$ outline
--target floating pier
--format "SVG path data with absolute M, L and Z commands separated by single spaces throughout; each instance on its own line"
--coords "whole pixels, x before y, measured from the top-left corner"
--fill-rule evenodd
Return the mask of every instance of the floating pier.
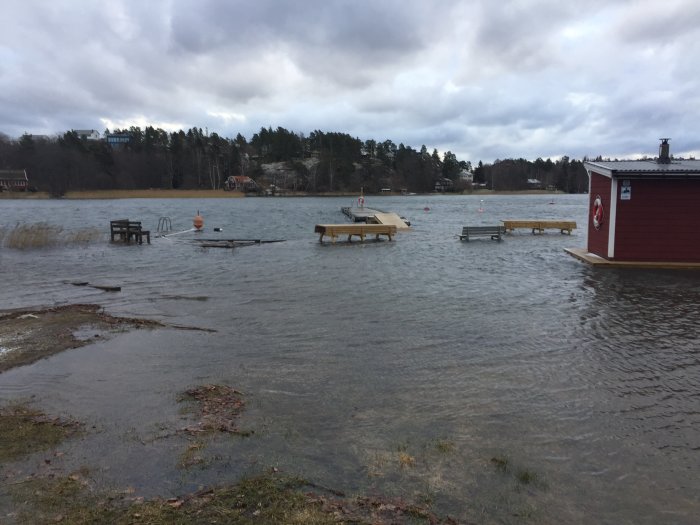
M 533 234 L 543 234 L 545 229 L 559 229 L 562 234 L 566 233 L 570 235 L 573 229 L 576 229 L 577 226 L 575 221 L 545 220 L 502 220 L 503 224 L 507 232 L 512 232 L 516 229 L 531 229 Z
M 392 236 L 396 234 L 398 228 L 394 225 L 353 223 L 354 224 L 317 224 L 315 227 L 315 232 L 320 234 L 319 240 L 322 244 L 324 236 L 329 236 L 334 244 L 338 236 L 347 235 L 348 242 L 351 242 L 353 236 L 359 236 L 361 241 L 364 241 L 365 237 L 373 235 L 377 241 L 381 235 L 387 236 L 389 241 L 392 241 Z

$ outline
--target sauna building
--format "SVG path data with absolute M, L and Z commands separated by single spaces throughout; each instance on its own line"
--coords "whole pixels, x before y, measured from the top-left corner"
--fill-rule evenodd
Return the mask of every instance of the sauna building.
M 588 252 L 611 261 L 687 263 L 700 263 L 700 160 L 675 160 L 670 154 L 669 139 L 661 139 L 658 158 L 649 160 L 621 161 L 586 161 L 584 165 L 589 175 Z

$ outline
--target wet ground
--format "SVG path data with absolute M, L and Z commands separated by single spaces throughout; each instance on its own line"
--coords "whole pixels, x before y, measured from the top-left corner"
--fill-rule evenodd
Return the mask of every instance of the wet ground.
M 107 339 L 114 333 L 139 328 L 164 326 L 158 321 L 113 316 L 104 312 L 98 304 L 75 304 L 54 307 L 25 309 L 0 312 L 0 372 L 19 366 L 26 365 L 71 348 L 77 348 L 99 340 Z

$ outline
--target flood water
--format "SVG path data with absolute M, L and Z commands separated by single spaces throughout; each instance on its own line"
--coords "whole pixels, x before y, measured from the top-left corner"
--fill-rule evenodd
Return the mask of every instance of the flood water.
M 568 256 L 563 248 L 586 246 L 587 195 L 528 196 L 368 197 L 366 205 L 406 216 L 414 227 L 391 242 L 319 244 L 314 224 L 346 222 L 339 207 L 352 204 L 350 198 L 141 199 L 109 201 L 0 201 L 0 227 L 43 221 L 70 229 L 98 227 L 104 235 L 85 246 L 32 250 L 0 249 L 0 309 L 75 303 L 99 303 L 111 314 L 156 319 L 168 324 L 212 328 L 215 333 L 174 329 L 136 330 L 0 374 L 0 401 L 27 397 L 48 413 L 73 417 L 87 424 L 88 435 L 63 445 L 51 468 L 69 470 L 88 465 L 99 487 L 133 487 L 136 495 L 169 497 L 274 468 L 350 494 L 383 494 L 431 504 L 435 512 L 478 523 L 697 523 L 700 507 L 700 353 L 696 335 L 700 313 L 700 272 L 595 269 Z M 188 443 L 177 430 L 188 424 L 176 399 L 185 389 L 208 383 L 223 383 L 244 392 L 247 406 L 239 427 L 255 431 L 249 438 L 221 437 L 207 445 L 208 464 L 183 470 L 177 464 Z M 128 217 L 154 232 L 160 216 L 170 217 L 175 231 L 190 229 L 197 210 L 205 219 L 205 238 L 286 240 L 231 250 L 197 247 L 191 233 L 153 239 L 150 245 L 126 246 L 108 243 L 108 220 Z M 522 230 L 497 242 L 484 239 L 461 243 L 456 237 L 463 225 L 498 224 L 501 219 L 574 219 L 579 227 L 570 237 L 553 230 L 536 237 Z M 117 294 L 68 284 L 75 280 L 122 286 Z M 496 467 L 492 458 L 508 461 L 506 473 Z M 27 469 L 41 461 L 41 455 L 27 461 Z

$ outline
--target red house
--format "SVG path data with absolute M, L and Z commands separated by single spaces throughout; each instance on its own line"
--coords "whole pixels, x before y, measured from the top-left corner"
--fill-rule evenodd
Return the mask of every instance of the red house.
M 27 191 L 29 186 L 28 178 L 25 169 L 20 169 L 18 170 L 0 170 L 0 191 Z
M 661 139 L 660 154 L 657 160 L 584 162 L 589 175 L 588 252 L 611 261 L 686 263 L 700 263 L 700 160 L 675 160 L 670 157 L 668 139 Z

